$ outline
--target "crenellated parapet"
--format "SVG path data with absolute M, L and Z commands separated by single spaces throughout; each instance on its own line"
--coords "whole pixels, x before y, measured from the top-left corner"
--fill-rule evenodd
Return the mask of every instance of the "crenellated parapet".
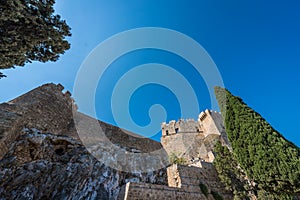
M 161 142 L 164 148 L 169 155 L 174 154 L 187 160 L 189 164 L 193 164 L 195 160 L 203 160 L 207 162 L 213 162 L 214 156 L 212 152 L 215 144 L 219 141 L 221 141 L 223 145 L 229 145 L 222 118 L 221 113 L 215 111 L 209 110 L 205 110 L 199 114 L 198 120 L 190 119 L 185 120 L 181 119 L 177 121 L 173 120 L 168 123 L 161 123 L 162 133 Z
M 200 113 L 197 122 L 193 119 L 185 119 L 187 120 L 181 119 L 177 121 L 173 120 L 172 119 L 169 123 L 163 122 L 161 125 L 162 135 L 163 137 L 168 136 L 170 136 L 177 133 L 205 133 L 206 136 L 212 134 L 222 135 L 220 134 L 226 131 L 225 130 L 223 123 L 222 117 L 220 113 L 216 111 L 209 110 L 205 110 Z
M 177 121 L 173 120 L 168 123 L 168 124 L 164 122 L 164 123 L 161 124 L 162 134 L 162 136 L 167 136 L 178 133 L 199 133 L 202 131 L 200 126 L 199 122 L 194 120 L 195 119 L 189 119 L 185 120 L 181 119 Z

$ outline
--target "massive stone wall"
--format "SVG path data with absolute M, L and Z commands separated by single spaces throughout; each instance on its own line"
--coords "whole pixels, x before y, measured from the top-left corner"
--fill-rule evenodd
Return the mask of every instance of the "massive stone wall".
M 224 121 L 222 117 L 221 113 L 213 111 L 210 111 L 210 114 L 214 122 L 214 123 L 218 130 L 221 135 L 221 141 L 222 145 L 227 146 L 231 148 L 230 143 L 227 136 L 225 128 Z
M 94 145 L 98 152 L 103 155 L 112 150 L 103 148 L 106 140 L 124 152 L 133 153 L 138 155 L 162 149 L 162 145 L 158 142 L 142 137 L 119 128 L 97 120 L 78 112 L 69 92 L 63 92 L 63 86 L 54 84 L 46 84 L 31 91 L 9 102 L 0 104 L 0 199 L 18 199 L 31 198 L 63 199 L 67 197 L 77 199 L 116 199 L 121 186 L 129 182 L 143 182 L 167 185 L 166 168 L 141 171 L 125 172 L 114 168 L 103 161 L 95 159 L 87 150 L 81 139 L 90 145 Z M 167 154 L 162 152 L 161 161 L 165 167 L 168 163 Z M 124 157 L 120 159 L 125 166 L 133 161 Z M 110 159 L 117 159 L 118 154 L 114 154 Z M 101 127 L 100 138 L 98 130 L 94 127 Z M 139 165 L 145 164 L 141 159 Z M 82 134 L 78 135 L 78 129 Z
M 161 143 L 155 141 L 141 136 L 120 128 L 103 122 L 95 119 L 86 115 L 82 113 L 76 112 L 78 113 L 74 113 L 74 118 L 76 126 L 74 129 L 74 131 L 79 133 L 80 138 L 84 144 L 88 147 L 97 144 L 105 142 L 109 142 L 123 148 L 130 149 L 137 152 L 142 153 L 148 153 L 163 149 Z M 165 155 L 167 159 L 167 154 L 165 154 Z
M 128 183 L 121 188 L 118 199 L 130 200 L 153 199 L 157 199 L 161 200 L 168 199 L 214 199 L 211 194 L 214 192 L 220 195 L 226 200 L 231 200 L 233 196 L 232 196 L 231 192 L 225 190 L 223 185 L 220 181 L 218 177 L 217 173 L 213 165 L 210 163 L 201 162 L 201 167 L 193 167 L 181 165 L 173 165 L 167 168 L 168 182 L 168 186 L 162 185 L 157 185 L 141 183 Z M 207 196 L 204 195 L 200 187 L 200 184 L 204 184 L 207 188 L 208 192 Z
M 42 133 L 35 129 L 25 129 L 23 133 L 14 141 L 10 143 L 10 147 L 4 158 L 0 160 L 0 200 L 48 199 L 53 199 L 57 200 L 62 199 L 117 199 L 121 187 L 129 182 L 144 182 L 158 185 L 160 184 L 167 185 L 166 174 L 166 169 L 162 169 L 145 173 L 126 173 L 112 168 L 95 159 L 79 141 L 68 136 L 62 135 L 56 135 L 49 133 Z
M 184 158 L 188 163 L 194 162 L 192 161 L 196 159 L 208 161 L 208 162 L 212 162 L 213 160 L 214 159 L 210 156 L 211 152 L 214 147 L 215 143 L 220 140 L 220 135 L 214 134 L 209 135 L 205 137 L 202 133 L 180 133 L 169 136 L 163 137 L 161 139 L 161 143 L 168 154 L 169 155 L 175 154 L 176 156 Z
M 18 137 L 24 127 L 31 128 L 36 128 L 46 132 L 52 132 L 58 134 L 65 134 L 76 138 L 76 134 L 71 130 L 72 124 L 72 115 L 73 101 L 70 96 L 70 92 L 62 93 L 63 87 L 64 86 L 52 84 L 46 84 L 31 91 L 9 102 L 0 104 L 0 158 L 2 157 L 8 149 L 8 145 Z
M 143 200 L 147 199 L 164 200 L 173 200 L 178 199 L 176 200 L 199 199 L 206 199 L 205 195 L 201 193 L 197 192 L 188 192 L 183 190 L 183 189 L 157 185 L 141 183 L 127 183 L 125 187 L 124 185 L 119 195 L 118 199 L 121 200 Z
M 189 119 L 185 120 L 181 119 L 180 120 L 176 122 L 175 120 L 170 121 L 168 124 L 164 122 L 161 124 L 162 134 L 163 137 L 178 133 L 198 133 L 202 132 L 201 129 L 200 124 L 196 121 L 193 119 Z
M 221 115 L 218 113 L 214 111 L 205 110 L 205 111 L 200 113 L 198 120 L 203 130 L 205 136 L 212 134 L 222 135 L 221 134 L 221 129 L 223 125 L 222 126 L 222 122 L 221 124 L 219 123 L 223 121 L 219 121 L 218 114 L 221 118 Z M 216 119 L 218 120 L 216 124 Z
M 212 191 L 217 192 L 226 199 L 230 199 L 232 197 L 230 192 L 226 191 L 224 186 L 221 182 L 219 178 L 216 170 L 212 163 L 201 162 L 199 167 L 180 165 L 173 165 L 167 168 L 168 180 L 168 185 L 172 187 L 179 187 L 185 191 L 190 192 L 201 192 L 200 186 L 199 188 L 200 183 L 206 185 L 210 193 Z
M 161 143 L 169 155 L 174 154 L 179 157 L 183 157 L 187 159 L 188 160 L 192 159 L 192 157 L 196 158 L 197 157 L 200 150 L 201 144 L 203 143 L 204 137 L 202 133 L 184 133 L 182 134 L 175 134 L 171 136 L 168 136 L 161 138 Z
M 6 103 L 0 104 L 0 160 L 8 150 L 8 145 L 18 137 L 22 133 L 22 129 L 27 128 L 34 128 L 46 133 L 50 132 L 56 134 L 60 134 L 67 135 L 79 140 L 78 128 L 81 132 L 80 136 L 86 145 L 99 142 L 108 141 L 123 148 L 127 148 L 141 152 L 152 152 L 156 150 L 162 149 L 162 145 L 158 142 L 140 136 L 122 129 L 97 120 L 84 114 L 80 113 L 76 111 L 76 106 L 69 92 L 62 92 L 64 88 L 59 84 L 45 84 L 21 96 Z M 165 160 L 169 159 L 165 153 Z M 99 134 L 99 129 L 103 134 Z

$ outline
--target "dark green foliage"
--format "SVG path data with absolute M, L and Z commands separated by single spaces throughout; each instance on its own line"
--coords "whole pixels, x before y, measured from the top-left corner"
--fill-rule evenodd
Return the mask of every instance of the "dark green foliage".
M 292 143 L 288 141 L 257 113 L 249 107 L 238 97 L 233 96 L 230 92 L 222 88 L 216 87 L 215 91 L 223 117 L 225 121 L 225 125 L 229 140 L 232 146 L 234 158 L 237 160 L 241 167 L 246 173 L 250 179 L 254 180 L 258 187 L 259 193 L 263 192 L 268 195 L 273 195 L 275 199 L 286 195 L 288 196 L 300 191 L 300 149 Z
M 223 200 L 223 198 L 219 193 L 212 191 L 211 192 L 211 193 L 215 200 Z
M 264 190 L 260 190 L 258 193 L 259 200 L 260 199 L 275 200 L 297 200 L 297 198 L 295 198 L 291 195 L 283 193 L 281 194 L 277 194 L 268 192 Z
M 218 175 L 224 185 L 225 185 L 226 189 L 232 191 L 234 195 L 235 199 L 249 199 L 251 198 L 250 193 L 253 193 L 255 190 L 255 188 L 251 187 L 247 181 L 246 176 L 246 175 L 240 168 L 237 161 L 236 160 L 233 155 L 226 146 L 222 146 L 220 142 L 219 142 L 215 145 L 214 152 L 216 156 L 216 157 L 214 161 L 214 164 L 218 173 Z
M 70 48 L 70 44 L 65 40 L 65 36 L 70 36 L 70 28 L 65 21 L 61 19 L 59 15 L 53 15 L 54 11 L 53 6 L 56 0 L 0 0 L 0 69 L 14 68 L 16 66 L 24 66 L 27 62 L 38 61 L 43 62 L 50 61 L 54 61 L 58 60 L 60 54 L 62 54 Z M 0 71 L 0 77 L 4 76 Z
M 169 155 L 169 159 L 170 163 L 175 164 L 179 164 L 183 165 L 186 164 L 186 160 L 183 158 L 178 156 L 174 153 L 171 153 L 170 157 Z
M 207 186 L 205 184 L 201 183 L 200 182 L 199 186 L 201 190 L 202 194 L 203 193 L 207 198 L 209 193 Z

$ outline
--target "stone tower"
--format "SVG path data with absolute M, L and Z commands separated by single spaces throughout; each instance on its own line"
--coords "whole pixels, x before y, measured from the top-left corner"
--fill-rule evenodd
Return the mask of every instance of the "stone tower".
M 221 141 L 223 144 L 228 145 L 228 142 L 223 123 L 222 117 L 220 113 L 215 111 L 205 110 L 199 114 L 198 120 L 196 121 L 192 119 L 182 120 L 181 118 L 179 121 L 171 120 L 168 124 L 164 122 L 161 125 L 162 133 L 161 142 L 164 148 L 169 155 L 174 154 L 179 157 L 183 157 L 187 162 L 191 164 L 202 160 L 208 162 L 213 162 L 214 156 L 212 150 L 217 141 Z

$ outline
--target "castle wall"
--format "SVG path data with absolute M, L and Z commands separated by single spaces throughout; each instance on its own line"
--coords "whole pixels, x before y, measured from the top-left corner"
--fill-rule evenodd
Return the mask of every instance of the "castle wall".
M 0 104 L 0 160 L 8 150 L 9 146 L 6 145 L 9 144 L 22 134 L 24 128 L 34 128 L 44 133 L 50 133 L 67 135 L 79 140 L 77 132 L 79 130 L 85 135 L 80 135 L 80 139 L 84 139 L 84 144 L 94 144 L 108 141 L 130 151 L 143 152 L 152 152 L 156 150 L 162 149 L 162 145 L 158 142 L 129 132 L 122 129 L 100 121 L 76 111 L 76 106 L 69 92 L 62 92 L 64 88 L 59 84 L 46 84 L 27 92 L 27 93 L 8 102 Z M 99 124 L 106 137 L 99 137 Z M 162 152 L 164 154 L 161 159 L 168 160 L 166 153 Z M 74 118 L 76 121 L 76 128 L 75 126 Z
M 162 185 L 157 185 L 142 183 L 128 183 L 121 188 L 118 199 L 131 200 L 154 199 L 162 200 L 167 199 L 215 199 L 209 194 L 207 198 L 202 192 L 200 187 L 200 183 L 204 184 L 208 189 L 208 193 L 211 193 L 213 191 L 218 193 L 226 200 L 232 200 L 232 194 L 224 189 L 224 185 L 220 181 L 216 171 L 213 165 L 210 163 L 201 162 L 201 167 L 192 167 L 181 165 L 173 165 L 168 167 L 167 171 L 168 177 L 168 186 Z
M 119 195 L 119 200 L 142 200 L 147 199 L 166 200 L 170 200 L 175 199 L 179 200 L 196 199 L 206 199 L 206 198 L 203 193 L 192 192 L 188 192 L 183 190 L 179 188 L 174 188 L 166 186 L 149 184 L 141 183 L 128 183 L 120 190 L 124 191 Z
M 163 122 L 161 126 L 162 130 L 162 136 L 167 136 L 172 135 L 178 133 L 199 133 L 201 132 L 201 128 L 199 123 L 193 119 L 189 119 L 185 120 L 181 119 L 179 121 L 171 120 L 168 124 L 164 123 Z
M 155 141 L 141 136 L 112 125 L 105 123 L 93 118 L 81 113 L 76 113 L 75 118 L 77 131 L 80 131 L 80 137 L 86 147 L 94 146 L 92 144 L 97 144 L 105 142 L 110 142 L 117 145 L 130 151 L 134 151 L 137 153 L 153 152 L 157 150 L 161 150 L 163 148 L 160 142 Z M 105 137 L 101 137 L 98 131 L 101 131 Z M 100 130 L 99 126 L 102 128 Z
M 227 136 L 224 123 L 221 113 L 215 112 L 211 112 L 212 119 L 213 119 L 215 124 L 217 128 L 221 134 L 221 141 L 222 145 L 228 146 L 229 148 L 231 147 Z
M 221 114 L 212 111 L 206 110 L 204 112 L 200 113 L 199 117 L 199 121 L 203 130 L 205 136 L 212 134 L 222 135 L 221 134 L 220 130 L 221 128 L 221 124 L 219 123 L 220 121 L 218 115 L 220 115 Z M 216 125 L 215 120 L 216 118 L 218 123 L 218 125 Z M 213 116 L 215 117 L 212 117 Z
M 46 84 L 35 89 L 7 103 L 0 104 L 0 116 L 1 120 L 0 125 L 0 158 L 7 152 L 8 148 L 7 144 L 9 144 L 17 138 L 21 134 L 24 127 L 29 128 L 35 128 L 45 132 L 52 132 L 58 134 L 65 134 L 76 138 L 76 135 L 71 133 L 70 129 L 73 123 L 72 118 L 73 101 L 68 92 L 64 93 L 62 91 L 64 86 L 52 84 Z
M 202 134 L 200 133 L 179 133 L 171 136 L 162 137 L 161 139 L 161 143 L 166 151 L 170 155 L 173 153 L 180 157 L 182 156 L 186 158 L 186 159 L 190 159 L 192 156 L 197 157 L 197 154 L 195 150 L 199 148 L 201 146 L 196 147 L 199 142 L 204 138 Z
M 221 141 L 223 145 L 229 146 L 229 144 L 225 131 L 221 114 L 217 112 L 213 111 L 206 110 L 200 113 L 198 121 L 190 120 L 180 120 L 176 122 L 175 120 L 170 121 L 169 124 L 165 123 L 162 123 L 162 133 L 161 142 L 164 148 L 169 155 L 174 154 L 178 157 L 182 157 L 189 163 L 193 162 L 193 160 L 203 160 L 207 162 L 213 162 L 214 158 L 212 151 L 216 142 Z
M 201 167 L 197 167 L 181 165 L 174 165 L 170 166 L 167 170 L 168 178 L 168 182 L 169 186 L 173 187 L 177 187 L 177 183 L 180 183 L 179 187 L 186 192 L 190 192 L 201 193 L 201 190 L 199 186 L 200 183 L 206 185 L 209 190 L 209 192 L 213 191 L 217 192 L 221 195 L 226 199 L 231 199 L 231 193 L 225 190 L 225 186 L 221 182 L 219 178 L 216 170 L 212 163 L 201 162 Z
M 161 139 L 161 143 L 163 147 L 166 151 L 169 156 L 173 154 L 177 155 L 176 156 L 184 158 L 188 163 L 192 160 L 197 159 L 208 161 L 213 161 L 211 154 L 211 152 L 216 142 L 220 140 L 220 135 L 216 134 L 212 134 L 208 135 L 205 137 L 203 133 L 179 133 L 168 136 L 163 136 Z

